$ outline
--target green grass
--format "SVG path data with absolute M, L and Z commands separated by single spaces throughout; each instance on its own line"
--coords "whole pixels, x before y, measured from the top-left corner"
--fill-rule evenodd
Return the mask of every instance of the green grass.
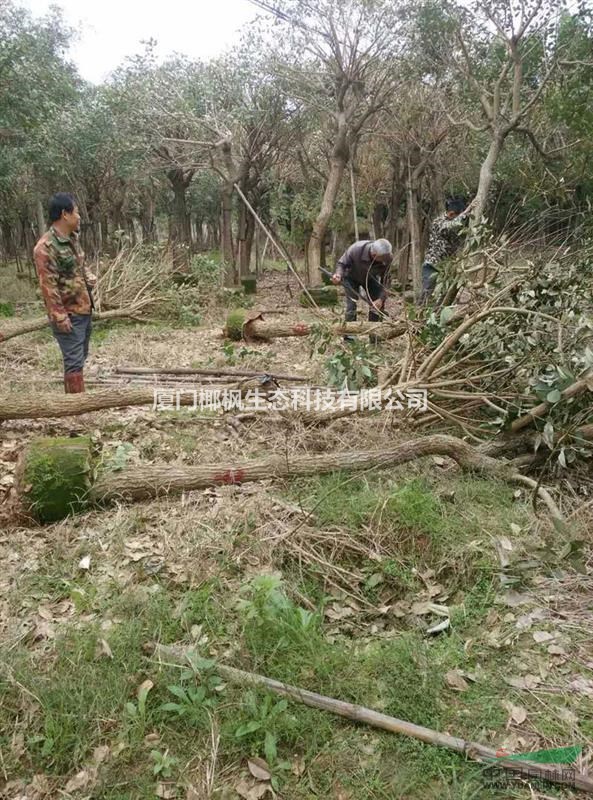
M 372 529 L 391 552 L 380 562 L 356 564 L 371 574 L 382 571 L 385 584 L 412 601 L 425 588 L 418 571 L 428 566 L 440 570 L 436 579 L 451 588 L 451 630 L 430 639 L 419 629 L 400 626 L 389 639 L 373 635 L 368 622 L 360 636 L 336 633 L 322 615 L 327 592 L 317 576 L 284 565 L 284 582 L 268 574 L 245 579 L 235 557 L 248 548 L 258 522 L 255 516 L 220 532 L 233 541 L 233 550 L 219 556 L 217 577 L 187 591 L 151 576 L 124 588 L 111 582 L 95 588 L 93 573 L 81 575 L 75 568 L 83 549 L 56 543 L 34 573 L 19 586 L 19 594 L 43 603 L 81 595 L 74 616 L 56 640 L 31 649 L 25 641 L 0 656 L 0 751 L 4 770 L 12 777 L 46 774 L 63 787 L 66 779 L 88 764 L 95 746 L 107 744 L 114 754 L 101 766 L 99 784 L 87 795 L 94 798 L 149 800 L 155 792 L 154 749 L 173 758 L 171 781 L 200 785 L 210 753 L 212 718 L 219 736 L 215 798 L 225 786 L 235 786 L 249 757 L 267 758 L 282 797 L 300 800 L 343 795 L 353 800 L 443 800 L 505 800 L 530 797 L 524 789 L 490 788 L 484 782 L 481 768 L 457 754 L 403 736 L 372 729 L 267 693 L 228 683 L 220 693 L 213 686 L 217 664 L 195 675 L 190 669 L 159 664 L 146 655 L 145 644 L 151 641 L 192 643 L 195 627 L 200 625 L 200 652 L 226 663 L 466 739 L 495 745 L 505 737 L 508 714 L 501 702 L 509 699 L 529 708 L 529 722 L 550 739 L 573 743 L 573 731 L 553 710 L 567 698 L 552 698 L 543 705 L 530 697 L 517 696 L 503 680 L 509 669 L 509 654 L 485 643 L 485 620 L 498 590 L 491 536 L 509 533 L 511 522 L 525 526 L 530 509 L 515 500 L 507 487 L 496 482 L 457 476 L 434 480 L 396 475 L 387 478 L 334 475 L 299 481 L 290 494 L 312 510 L 318 528 L 346 527 L 354 537 Z M 148 530 L 150 518 L 141 507 L 123 513 L 108 549 L 117 563 L 123 541 Z M 466 691 L 458 693 L 447 684 L 446 672 L 456 669 L 477 675 Z M 25 755 L 16 757 L 11 746 L 16 729 L 24 733 Z M 591 729 L 592 715 L 581 708 L 577 711 L 583 735 Z M 147 678 L 154 683 L 141 708 L 137 689 Z M 296 754 L 304 759 L 307 771 L 300 777 L 290 770 Z M 97 650 L 101 638 L 108 642 L 112 659 Z M 299 605 L 298 595 L 307 597 L 315 609 Z M 158 742 L 146 743 L 147 734 L 158 734 Z M 367 592 L 374 603 L 375 586 Z
M 9 263 L 8 265 L 0 266 L 0 293 L 3 303 L 8 303 L 15 304 L 27 302 L 33 302 L 38 300 L 38 285 L 33 267 L 30 279 L 26 272 L 22 275 L 17 274 L 16 263 Z

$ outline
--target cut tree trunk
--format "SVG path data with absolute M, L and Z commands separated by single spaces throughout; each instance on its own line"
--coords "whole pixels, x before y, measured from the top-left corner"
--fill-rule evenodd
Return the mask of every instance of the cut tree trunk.
M 72 497 L 68 494 L 58 508 L 47 488 L 48 475 L 56 484 L 67 485 L 72 479 L 74 462 L 70 456 L 73 447 L 82 457 L 82 461 L 76 463 L 84 473 L 84 485 L 77 485 L 77 510 L 100 503 L 108 503 L 120 500 L 135 501 L 200 489 L 217 485 L 232 485 L 267 479 L 282 479 L 342 470 L 362 470 L 391 467 L 431 455 L 441 455 L 453 458 L 462 468 L 502 477 L 512 477 L 508 466 L 479 452 L 462 440 L 447 436 L 436 435 L 375 451 L 362 451 L 296 456 L 288 459 L 285 455 L 238 463 L 211 463 L 198 466 L 154 465 L 136 465 L 117 471 L 104 471 L 92 486 L 88 487 L 90 471 L 90 444 L 84 439 L 56 440 L 52 446 L 43 440 L 31 443 L 22 454 L 18 469 L 17 492 L 26 509 L 34 508 L 38 518 L 46 518 L 48 514 L 55 520 L 57 514 L 68 515 L 72 510 Z M 39 464 L 38 452 L 43 452 L 43 469 L 38 472 L 30 465 Z M 36 504 L 32 504 L 31 499 L 36 497 Z
M 169 465 L 134 466 L 115 473 L 104 473 L 97 481 L 89 494 L 93 502 L 112 502 L 119 499 L 136 500 L 152 498 L 160 495 L 201 489 L 213 485 L 238 484 L 266 479 L 276 479 L 319 474 L 340 470 L 365 470 L 371 468 L 392 467 L 431 455 L 447 456 L 453 459 L 463 468 L 501 477 L 512 477 L 508 465 L 484 455 L 463 440 L 443 435 L 435 435 L 380 450 L 345 452 L 297 456 L 290 458 L 285 455 L 239 463 L 234 462 L 225 464 L 219 462 L 190 467 Z
M 12 419 L 30 419 L 64 417 L 113 408 L 122 408 L 132 406 L 154 406 L 155 398 L 155 389 L 165 393 L 166 387 L 151 387 L 111 389 L 98 392 L 67 395 L 57 393 L 35 394 L 13 394 L 0 396 L 0 421 Z M 179 390 L 179 402 L 181 406 L 189 406 L 194 404 L 193 390 L 197 387 L 191 387 L 191 389 Z M 226 389 L 238 389 L 239 384 L 217 385 L 216 389 L 222 391 Z M 212 390 L 212 386 L 204 388 Z
M 49 325 L 49 321 L 47 317 L 41 317 L 24 321 L 0 329 L 0 343 L 21 335 L 43 329 Z M 138 318 L 142 312 L 142 307 L 134 309 L 119 309 L 93 314 L 93 322 L 106 321 L 128 317 L 133 318 Z
M 243 309 L 238 309 L 228 315 L 225 328 L 223 334 L 234 341 L 247 340 L 268 340 L 287 337 L 308 336 L 313 332 L 314 326 L 305 322 L 299 322 L 288 324 L 275 321 L 265 321 L 261 315 L 250 318 Z M 348 322 L 331 325 L 331 329 L 335 335 L 372 335 L 382 339 L 389 339 L 396 338 L 404 334 L 409 328 L 409 323 L 403 322 Z

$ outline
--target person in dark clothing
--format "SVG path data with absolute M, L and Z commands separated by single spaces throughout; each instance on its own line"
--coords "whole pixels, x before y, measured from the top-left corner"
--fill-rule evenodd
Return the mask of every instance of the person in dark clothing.
M 392 246 L 387 239 L 378 239 L 373 241 L 366 240 L 357 242 L 350 246 L 337 262 L 332 279 L 333 284 L 344 286 L 346 298 L 346 308 L 345 317 L 346 321 L 357 321 L 357 302 L 363 289 L 370 304 L 368 318 L 370 322 L 379 320 L 384 309 L 389 283 L 389 272 L 393 257 Z
M 436 284 L 440 265 L 444 260 L 453 257 L 462 245 L 462 237 L 458 234 L 466 224 L 473 205 L 473 201 L 468 206 L 463 198 L 447 198 L 445 213 L 435 219 L 431 226 L 428 245 L 422 269 L 422 289 L 421 304 L 425 305 L 433 294 Z

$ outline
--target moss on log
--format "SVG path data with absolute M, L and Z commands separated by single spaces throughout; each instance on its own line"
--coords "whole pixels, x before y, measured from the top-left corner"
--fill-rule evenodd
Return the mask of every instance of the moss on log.
M 337 288 L 332 285 L 330 286 L 311 287 L 307 292 L 303 291 L 299 297 L 299 304 L 305 308 L 314 306 L 311 300 L 311 297 L 319 307 L 328 306 L 332 306 L 338 304 L 338 295 Z
M 243 337 L 243 330 L 247 316 L 244 309 L 235 309 L 228 314 L 224 331 L 226 336 L 233 341 L 241 341 Z
M 88 436 L 78 438 L 44 438 L 33 441 L 26 449 L 17 470 L 17 488 L 25 512 L 41 523 L 55 522 L 73 513 L 78 513 L 87 507 L 89 494 L 92 483 L 92 457 L 91 444 Z

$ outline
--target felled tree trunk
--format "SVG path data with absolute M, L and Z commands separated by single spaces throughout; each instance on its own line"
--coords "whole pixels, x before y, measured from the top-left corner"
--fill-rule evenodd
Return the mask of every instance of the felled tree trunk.
M 22 321 L 0 329 L 0 344 L 15 337 L 42 329 L 49 325 L 48 317 L 40 317 L 34 319 Z M 114 319 L 130 317 L 137 317 L 141 312 L 141 308 L 133 309 L 117 309 L 93 314 L 93 321 L 106 321 Z
M 247 340 L 268 340 L 285 337 L 309 336 L 313 331 L 313 326 L 305 322 L 298 322 L 290 324 L 282 323 L 275 320 L 267 321 L 260 315 L 250 318 L 244 310 L 238 309 L 228 315 L 224 331 L 224 335 L 234 341 Z M 374 335 L 381 339 L 391 339 L 401 336 L 410 328 L 406 321 L 400 322 L 351 322 L 335 324 L 330 327 L 336 335 Z
M 0 396 L 0 420 L 46 418 L 63 417 L 112 408 L 149 405 L 153 406 L 155 398 L 155 389 L 163 387 L 146 387 L 138 388 L 110 389 L 104 391 L 67 395 L 55 393 L 23 395 L 22 393 Z M 192 390 L 196 387 L 188 387 L 188 390 L 179 391 L 179 406 L 192 406 L 195 400 Z M 217 384 L 216 390 L 239 388 L 238 384 L 224 385 Z M 174 406 L 177 401 L 175 396 L 171 401 Z
M 285 455 L 237 463 L 211 463 L 192 467 L 169 465 L 132 466 L 116 472 L 104 472 L 86 492 L 86 484 L 90 469 L 85 468 L 84 484 L 79 482 L 77 492 L 84 486 L 84 494 L 77 494 L 77 508 L 124 499 L 132 501 L 153 498 L 162 495 L 200 489 L 215 485 L 231 485 L 271 478 L 279 479 L 331 472 L 335 470 L 355 470 L 391 467 L 423 457 L 436 454 L 451 457 L 463 468 L 502 477 L 512 477 L 508 466 L 481 453 L 462 440 L 442 435 L 436 435 L 401 444 L 387 449 L 297 456 L 288 459 Z M 19 468 L 23 478 L 17 482 L 17 492 L 27 508 L 32 509 L 38 519 L 55 520 L 60 509 L 64 517 L 72 512 L 72 497 L 68 495 L 61 499 L 59 506 L 47 490 L 49 474 L 59 486 L 68 485 L 74 472 L 70 456 L 73 442 L 80 442 L 76 452 L 82 453 L 80 465 L 90 464 L 91 454 L 89 441 L 82 440 L 56 440 L 53 446 L 35 441 L 23 454 Z M 38 465 L 42 461 L 42 470 L 30 465 Z

